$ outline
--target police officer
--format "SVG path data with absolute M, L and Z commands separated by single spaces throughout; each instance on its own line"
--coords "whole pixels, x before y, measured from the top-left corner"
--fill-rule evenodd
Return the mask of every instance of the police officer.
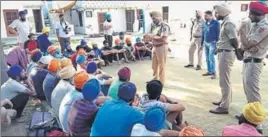
M 146 34 L 145 37 L 151 40 L 153 45 L 152 54 L 152 66 L 154 79 L 159 80 L 164 84 L 165 82 L 165 68 L 167 55 L 168 49 L 168 37 L 170 33 L 170 29 L 168 25 L 162 21 L 162 16 L 160 12 L 159 12 L 153 11 L 155 12 L 151 12 L 151 16 L 153 23 L 150 34 Z
M 238 46 L 238 43 L 236 33 L 236 28 L 235 24 L 231 20 L 229 16 L 231 12 L 231 11 L 227 3 L 222 3 L 215 6 L 214 7 L 217 20 L 221 20 L 223 21 L 221 25 L 220 36 L 219 40 L 217 44 L 217 50 L 219 58 L 219 82 L 222 94 L 222 99 L 218 102 L 213 102 L 214 105 L 218 105 L 219 106 L 214 109 L 212 109 L 208 112 L 212 113 L 217 114 L 228 114 L 228 112 L 229 106 L 231 102 L 232 92 L 230 80 L 231 67 L 232 67 L 234 62 L 235 56 L 235 50 Z
M 183 67 L 187 68 L 191 68 L 194 67 L 194 54 L 197 47 L 198 49 L 198 61 L 197 65 L 196 70 L 201 70 L 202 57 L 202 53 L 203 51 L 201 47 L 201 41 L 202 31 L 202 27 L 204 23 L 204 20 L 202 18 L 202 12 L 200 11 L 196 11 L 196 19 L 194 19 L 193 24 L 193 26 L 191 32 L 191 44 L 189 50 L 189 64 Z

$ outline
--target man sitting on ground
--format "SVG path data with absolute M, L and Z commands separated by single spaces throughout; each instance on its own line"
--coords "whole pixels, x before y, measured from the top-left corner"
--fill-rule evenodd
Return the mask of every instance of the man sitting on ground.
M 28 76 L 32 70 L 34 68 L 38 66 L 38 62 L 41 58 L 42 57 L 42 53 L 38 50 L 33 51 L 30 55 L 31 55 L 30 59 L 31 57 L 31 61 L 27 66 L 26 75 Z
M 49 46 L 47 50 L 49 54 L 48 56 L 49 56 L 56 59 L 61 59 L 62 57 L 60 54 L 59 49 L 58 49 L 54 46 Z
M 5 82 L 1 87 L 1 101 L 5 99 L 7 99 L 11 101 L 13 105 L 13 110 L 14 108 L 17 112 L 16 118 L 20 118 L 23 111 L 29 99 L 29 96 L 35 96 L 36 94 L 32 81 L 26 76 L 24 70 L 18 65 L 13 65 L 15 66 L 11 66 L 7 72 L 7 73 L 9 77 L 8 81 Z M 10 107 L 8 107 L 3 106 L 7 109 Z
M 65 49 L 63 53 L 63 56 L 67 58 L 71 58 L 71 57 L 74 53 L 74 52 L 71 47 L 69 43 L 65 43 L 65 46 L 64 44 Z
M 89 136 L 91 131 L 90 131 L 96 115 L 99 109 L 98 104 L 98 97 L 100 93 L 100 86 L 99 82 L 95 79 L 92 79 L 87 82 L 84 85 L 82 89 L 83 98 L 81 99 L 76 100 L 71 107 L 68 119 L 68 125 L 69 135 L 74 136 Z
M 125 41 L 126 45 L 125 43 L 126 54 L 128 59 L 133 61 L 137 61 L 136 60 L 134 53 L 135 51 L 133 46 L 131 42 L 131 38 L 129 37 L 127 37 Z
M 117 60 L 119 65 L 120 64 L 120 60 L 123 58 L 124 58 L 126 63 L 128 63 L 129 62 L 126 55 L 126 49 L 124 49 L 124 47 L 120 45 L 120 41 L 121 40 L 117 39 L 115 41 L 115 46 L 112 48 L 115 50 L 116 56 L 116 62 Z
M 60 105 L 59 112 L 59 118 L 62 128 L 65 133 L 68 133 L 68 117 L 71 107 L 76 100 L 81 99 L 83 98 L 82 91 L 82 89 L 85 83 L 89 80 L 89 75 L 85 72 L 84 71 L 77 73 L 74 77 L 74 81 L 75 89 L 67 93 L 64 97 Z
M 163 109 L 164 108 L 158 107 L 157 106 L 149 109 L 145 114 L 144 121 L 144 125 L 139 123 L 133 126 L 131 136 L 178 136 L 180 132 L 176 131 L 168 130 L 164 130 L 165 127 L 166 113 Z
M 103 61 L 101 58 L 102 52 L 101 51 L 98 47 L 98 44 L 96 43 L 92 43 L 92 48 L 94 49 L 92 49 L 94 53 L 94 58 L 93 56 L 92 61 L 94 61 L 98 66 L 98 68 L 100 68 L 105 65 L 104 59 Z
M 138 123 L 144 124 L 144 114 L 131 106 L 137 102 L 134 103 L 134 99 L 136 94 L 136 86 L 132 83 L 128 82 L 123 84 L 119 87 L 118 95 L 119 99 L 115 100 L 110 100 L 104 103 L 103 105 L 99 110 L 96 117 L 91 129 L 91 133 L 90 136 L 129 136 L 131 135 L 131 131 L 134 125 Z
M 87 63 L 88 65 L 87 57 L 83 54 L 79 55 L 78 55 L 76 59 L 76 63 L 78 64 L 77 68 L 77 72 L 84 71 L 86 71 Z
M 87 72 L 90 76 L 90 78 L 94 78 L 98 80 L 101 86 L 101 90 L 104 95 L 107 95 L 109 88 L 113 81 L 113 80 L 112 76 L 109 75 L 105 73 L 97 68 L 97 64 L 94 62 L 89 62 L 86 69 Z
M 253 103 L 249 103 L 244 107 L 243 112 L 239 119 L 239 125 L 233 125 L 224 127 L 223 131 L 222 132 L 222 136 L 262 136 L 264 135 L 260 134 L 256 128 L 259 125 L 265 120 L 266 116 L 265 111 L 264 113 L 264 108 L 260 102 L 251 102 Z
M 110 87 L 108 92 L 108 96 L 109 96 L 114 99 L 118 99 L 118 89 L 121 84 L 125 83 L 130 81 L 131 75 L 131 70 L 127 67 L 123 67 L 125 68 L 121 68 L 118 72 L 117 75 L 118 73 L 118 79 L 114 80 Z
M 148 83 L 146 88 L 147 92 L 148 93 L 143 94 L 141 99 L 140 102 L 139 109 L 140 107 L 141 111 L 145 112 L 150 108 L 156 106 L 162 107 L 168 114 L 167 115 L 167 121 L 171 123 L 172 125 L 172 130 L 178 130 L 178 131 L 182 129 L 182 113 L 185 109 L 185 107 L 181 104 L 176 104 L 164 103 L 160 101 L 161 94 L 162 92 L 163 86 L 161 82 L 157 80 L 153 80 L 149 82 Z
M 136 40 L 136 44 L 134 46 L 135 50 L 135 54 L 136 58 L 140 60 L 144 60 L 144 58 L 146 55 L 149 56 L 150 56 L 150 53 L 146 53 L 151 51 L 145 46 L 145 45 L 142 41 L 140 37 L 137 37 Z
M 115 53 L 113 49 L 110 47 L 109 48 L 108 41 L 104 40 L 103 43 L 103 48 L 101 48 L 102 55 L 102 59 L 104 60 L 106 66 L 110 66 L 108 65 L 113 62 Z
M 47 100 L 49 105 L 51 106 L 51 96 L 52 92 L 58 83 L 60 79 L 57 74 L 57 73 L 60 69 L 60 62 L 58 60 L 54 59 L 53 59 L 49 62 L 48 67 L 48 71 L 49 71 L 44 80 L 43 85 L 43 89 L 46 99 Z
M 37 40 L 36 41 L 35 37 L 33 33 L 30 33 L 28 36 L 29 40 L 27 40 L 24 44 L 24 48 L 29 55 L 30 53 L 30 52 L 38 48 L 39 48 L 39 44 Z
M 76 47 L 76 51 L 73 55 L 72 53 L 71 60 L 73 65 L 76 70 L 77 70 L 76 56 L 77 57 L 79 53 L 79 51 L 81 51 L 85 49 L 83 47 L 79 45 L 79 46 Z
M 32 70 L 29 75 L 32 80 L 33 81 L 35 90 L 37 95 L 35 96 L 39 99 L 42 100 L 46 100 L 45 94 L 44 93 L 43 86 L 44 78 L 45 80 L 47 73 L 48 75 L 48 66 L 49 62 L 53 59 L 49 56 L 44 56 L 39 60 L 38 65 L 36 68 L 32 69 Z
M 187 126 L 181 130 L 179 134 L 179 137 L 187 137 L 185 136 L 192 137 L 204 137 L 205 135 L 202 129 L 196 126 Z

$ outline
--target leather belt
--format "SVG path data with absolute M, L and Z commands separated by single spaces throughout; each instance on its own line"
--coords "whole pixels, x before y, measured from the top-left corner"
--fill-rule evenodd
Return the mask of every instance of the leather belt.
M 257 63 L 261 63 L 263 59 L 255 58 L 246 58 L 248 59 L 244 59 L 243 62 L 246 63 L 251 63 L 249 62 Z
M 221 52 L 231 52 L 235 50 L 232 50 L 222 49 L 218 49 L 219 54 Z

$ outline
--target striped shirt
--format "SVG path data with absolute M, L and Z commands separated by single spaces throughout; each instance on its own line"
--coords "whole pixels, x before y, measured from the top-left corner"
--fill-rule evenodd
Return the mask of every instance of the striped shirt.
M 90 130 L 95 118 L 96 113 L 98 110 L 99 109 L 96 104 L 90 101 L 88 101 L 84 99 L 80 99 L 76 101 L 75 101 L 71 108 L 68 119 L 68 130 L 70 135 L 73 136 L 89 136 L 90 134 Z

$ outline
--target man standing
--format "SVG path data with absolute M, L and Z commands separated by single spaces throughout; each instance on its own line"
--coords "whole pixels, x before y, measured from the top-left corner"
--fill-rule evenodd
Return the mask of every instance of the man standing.
M 231 11 L 227 3 L 222 3 L 215 6 L 214 7 L 217 20 L 223 20 L 221 27 L 219 42 L 217 44 L 217 50 L 219 58 L 219 83 L 221 88 L 222 96 L 220 101 L 218 102 L 213 102 L 214 105 L 219 105 L 218 107 L 209 111 L 210 113 L 219 114 L 228 114 L 229 104 L 230 106 L 231 100 L 232 95 L 231 97 L 232 92 L 230 78 L 231 68 L 233 65 L 235 57 L 235 53 L 234 50 L 238 47 L 238 43 L 236 33 L 236 27 L 234 23 L 231 20 L 229 16 L 231 12 Z
M 197 70 L 201 70 L 202 58 L 202 48 L 201 41 L 202 31 L 202 27 L 204 23 L 204 20 L 202 19 L 202 15 L 201 11 L 196 11 L 196 19 L 194 19 L 193 24 L 192 30 L 191 33 L 191 44 L 189 50 L 189 64 L 183 67 L 187 68 L 191 68 L 194 67 L 194 54 L 197 47 L 198 49 L 198 63 L 196 69 Z
M 112 20 L 111 21 L 111 16 L 110 14 L 106 14 L 105 17 L 106 20 L 105 21 L 103 24 L 104 30 L 104 36 L 106 41 L 108 41 L 109 47 L 112 47 L 113 41 L 113 27 L 111 22 Z
M 24 11 L 20 11 L 19 14 L 19 19 L 14 20 L 10 25 L 9 24 L 8 31 L 12 34 L 14 34 L 18 36 L 17 38 L 18 42 L 18 45 L 21 46 L 22 49 L 24 45 L 24 42 L 28 40 L 28 36 L 30 32 L 30 28 L 29 23 L 26 19 L 26 12 Z
M 205 13 L 205 17 L 206 23 L 204 24 L 204 28 L 202 33 L 202 37 L 201 44 L 205 46 L 205 50 L 207 66 L 207 73 L 203 74 L 203 76 L 213 76 L 210 78 L 214 79 L 216 78 L 215 67 L 215 57 L 214 57 L 216 49 L 216 42 L 217 42 L 219 38 L 220 28 L 220 23 L 214 19 L 213 20 L 212 12 L 210 11 L 206 11 Z
M 60 21 L 57 23 L 56 28 L 57 37 L 61 47 L 61 53 L 63 53 L 65 49 L 64 45 L 67 43 L 70 43 L 70 35 L 71 27 L 70 29 L 69 24 L 66 20 L 65 22 L 64 15 L 62 14 L 59 15 Z
M 160 12 L 157 12 L 155 11 L 151 13 L 153 22 L 154 23 L 151 30 L 151 34 L 148 34 L 144 36 L 151 40 L 153 45 L 152 56 L 152 63 L 153 75 L 155 80 L 160 80 L 164 86 L 165 80 L 165 68 L 167 55 L 168 49 L 168 38 L 170 29 L 168 25 L 162 21 L 162 16 Z

